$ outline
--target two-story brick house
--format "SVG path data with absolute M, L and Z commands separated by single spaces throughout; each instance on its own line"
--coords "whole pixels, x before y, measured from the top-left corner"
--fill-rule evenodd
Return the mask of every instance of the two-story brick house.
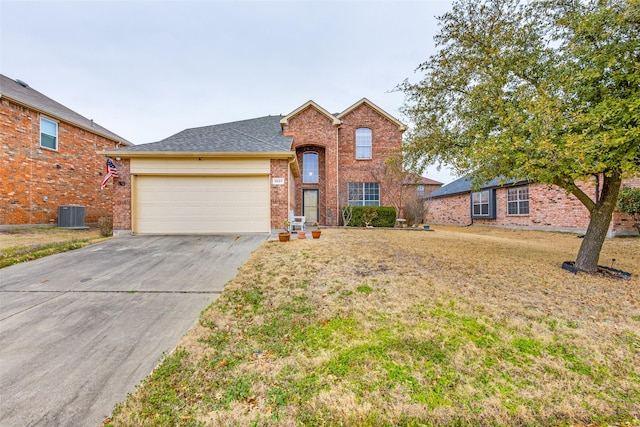
M 339 114 L 331 114 L 311 100 L 285 116 L 270 116 L 185 130 L 158 142 L 104 151 L 117 164 L 122 184 L 114 187 L 114 233 L 176 233 L 265 232 L 282 228 L 289 211 L 306 216 L 307 222 L 318 222 L 325 225 L 339 225 L 342 205 L 390 205 L 388 194 L 377 173 L 391 153 L 400 149 L 405 125 L 366 99 L 362 99 Z
M 101 182 L 105 172 L 105 159 L 96 152 L 131 145 L 128 141 L 37 91 L 24 82 L 0 75 L 0 225 L 57 224 L 58 207 L 65 205 L 83 205 L 86 222 L 95 222 L 100 216 L 111 216 L 112 209 L 111 188 L 101 189 Z

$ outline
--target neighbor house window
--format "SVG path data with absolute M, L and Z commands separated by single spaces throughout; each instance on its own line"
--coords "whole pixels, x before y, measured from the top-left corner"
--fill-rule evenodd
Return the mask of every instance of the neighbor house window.
M 519 187 L 517 188 L 509 188 L 507 191 L 507 215 L 529 215 L 529 200 L 528 187 Z
M 417 188 L 417 196 L 422 197 L 420 196 L 424 196 L 425 190 L 425 189 L 424 185 L 418 185 Z
M 303 183 L 318 183 L 318 172 L 319 168 L 318 163 L 318 154 L 315 152 L 305 152 L 303 155 Z
M 367 128 L 357 128 L 356 131 L 356 159 L 372 159 L 372 134 L 371 129 Z
M 473 217 L 484 218 L 496 218 L 495 207 L 495 190 L 482 190 L 484 191 L 475 192 L 471 193 L 471 211 Z
M 40 120 L 40 146 L 46 148 L 57 150 L 58 148 L 58 123 L 54 121 L 41 117 Z
M 380 206 L 380 200 L 379 183 L 348 183 L 348 195 L 349 199 L 348 202 L 350 206 Z

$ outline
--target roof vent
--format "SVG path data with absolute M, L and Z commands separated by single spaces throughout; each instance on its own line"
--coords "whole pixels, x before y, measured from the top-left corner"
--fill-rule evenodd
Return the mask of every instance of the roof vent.
M 23 87 L 27 88 L 30 86 L 27 83 L 21 80 L 17 79 L 15 79 L 15 82 L 22 86 Z

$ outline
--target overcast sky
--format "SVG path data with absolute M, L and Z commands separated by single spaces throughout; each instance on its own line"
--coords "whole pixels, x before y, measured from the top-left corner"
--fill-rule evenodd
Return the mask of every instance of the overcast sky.
M 405 79 L 418 80 L 415 68 L 435 51 L 433 37 L 439 29 L 435 17 L 449 11 L 451 0 L 389 1 L 156 1 L 150 0 L 128 1 L 16 1 L 0 0 L 0 72 L 10 78 L 23 80 L 35 89 L 136 144 L 158 141 L 184 129 L 272 115 L 287 114 L 311 99 L 331 112 L 339 113 L 364 97 L 406 123 L 399 111 L 405 96 L 392 90 Z M 445 183 L 455 179 L 445 170 L 439 172 L 431 167 L 425 175 Z

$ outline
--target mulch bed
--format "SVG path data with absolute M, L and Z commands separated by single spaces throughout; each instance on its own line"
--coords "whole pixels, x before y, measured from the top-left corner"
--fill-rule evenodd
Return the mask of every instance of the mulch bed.
M 588 274 L 597 275 L 608 278 L 621 279 L 631 279 L 631 273 L 609 267 L 601 266 L 599 264 L 597 271 L 592 273 L 586 273 Z M 578 270 L 575 266 L 575 262 L 571 261 L 566 261 L 562 264 L 562 268 L 575 274 L 577 274 Z

